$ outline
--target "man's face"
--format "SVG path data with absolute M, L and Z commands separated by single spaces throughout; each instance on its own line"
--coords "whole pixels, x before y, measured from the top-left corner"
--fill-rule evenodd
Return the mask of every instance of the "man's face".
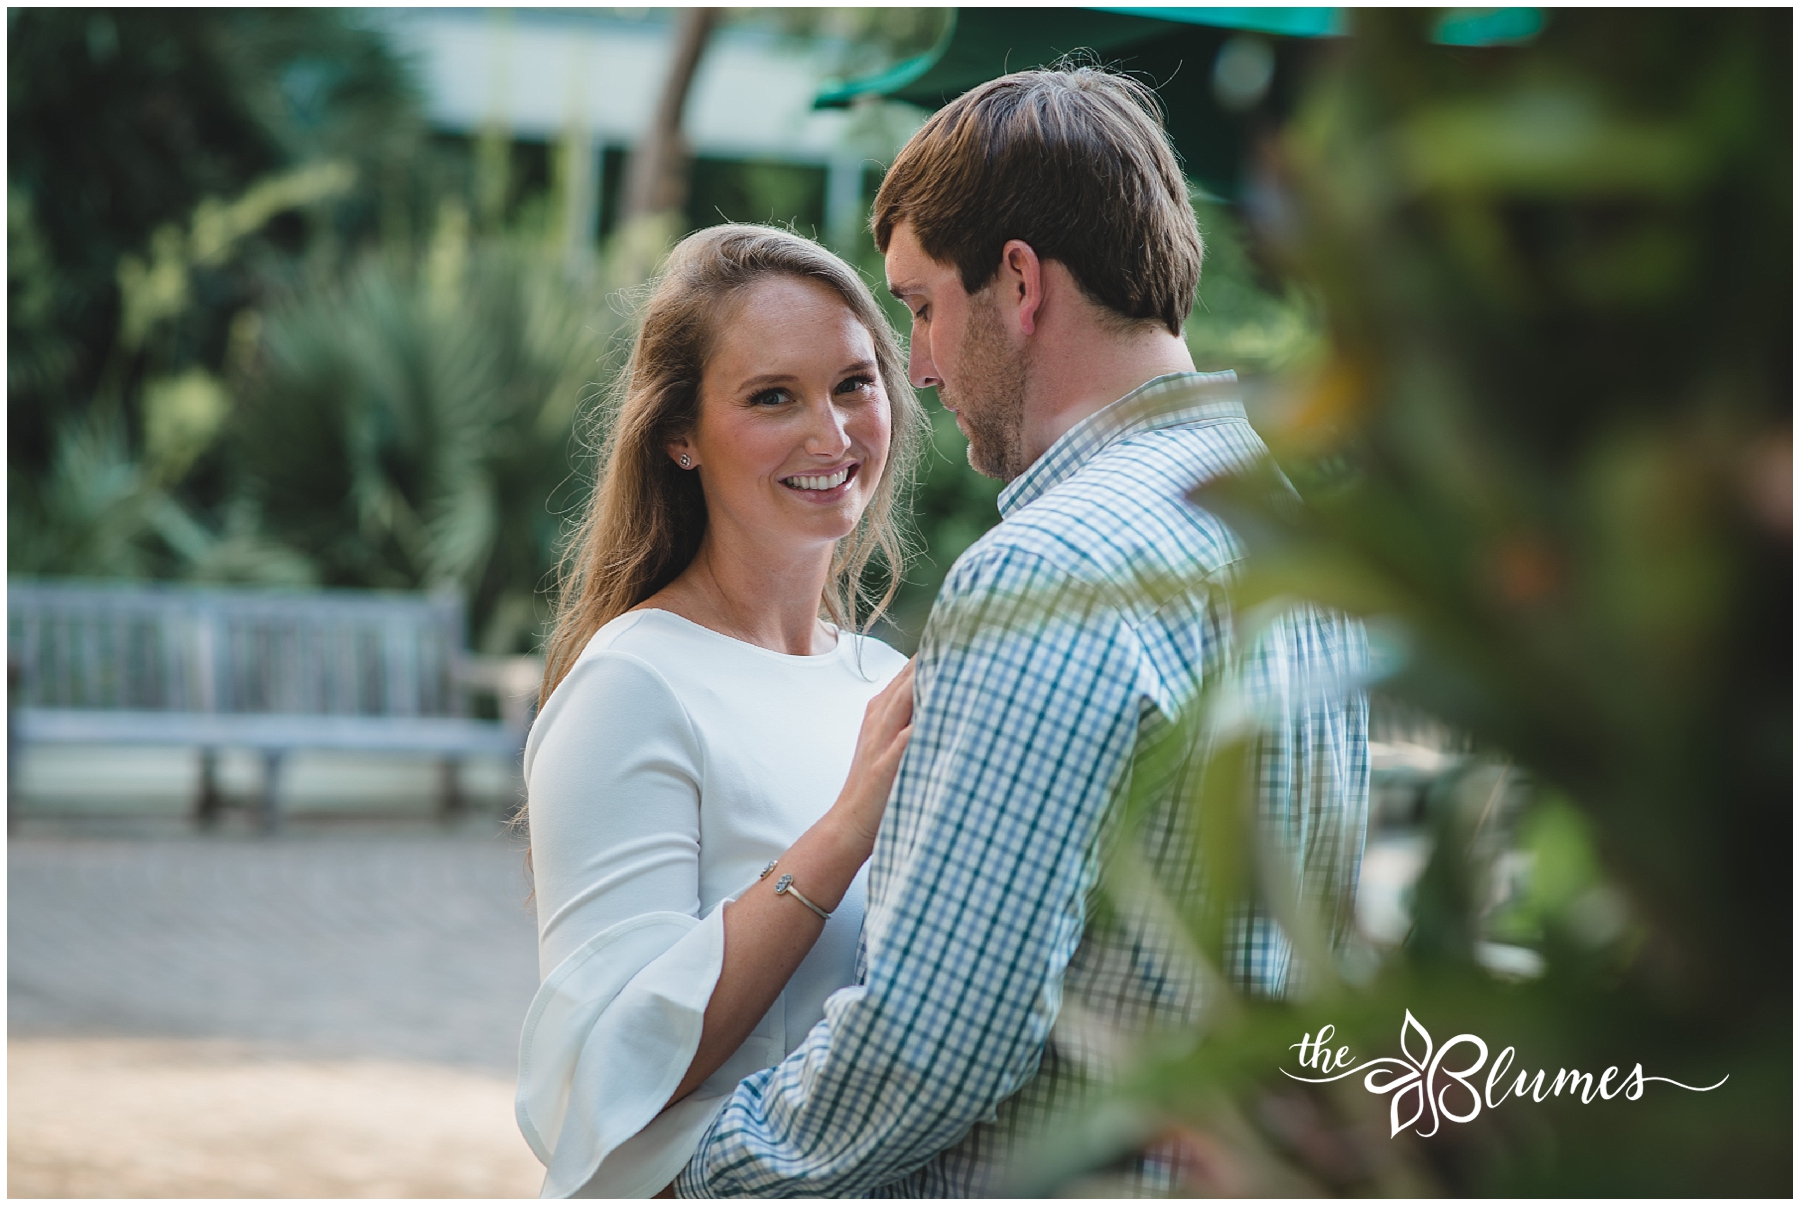
M 922 250 L 908 223 L 902 222 L 892 231 L 884 262 L 890 290 L 904 302 L 913 316 L 908 375 L 916 388 L 937 387 L 940 399 L 969 441 L 968 455 L 971 466 L 984 475 L 1010 482 L 1026 468 L 1022 436 L 1027 363 L 1025 349 L 1005 329 L 993 283 L 972 295 L 964 291 L 958 270 L 932 259 Z

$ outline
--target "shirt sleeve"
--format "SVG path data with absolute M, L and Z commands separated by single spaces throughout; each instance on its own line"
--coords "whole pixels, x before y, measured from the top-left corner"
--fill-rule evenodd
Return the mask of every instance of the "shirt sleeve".
M 699 890 L 699 746 L 690 722 L 666 683 L 651 666 L 628 654 L 604 651 L 581 658 L 538 719 L 527 772 L 531 842 L 543 980 L 522 1029 L 517 1113 L 522 1132 L 547 1169 L 544 1197 L 605 1191 L 605 1196 L 648 1196 L 678 1172 L 718 1103 L 689 1099 L 666 1113 L 661 1111 L 697 1051 L 704 1011 L 723 963 L 722 909 L 702 917 Z
M 1108 803 L 1128 763 L 1137 731 L 1141 648 L 1122 612 L 1033 552 L 981 546 L 956 566 L 927 627 L 918 662 L 915 728 L 873 856 L 866 928 L 867 978 L 828 999 L 825 1018 L 782 1064 L 745 1079 L 713 1123 L 676 1186 L 682 1196 L 856 1196 L 903 1178 L 958 1141 L 1034 1075 L 1059 1006 L 1063 974 L 1083 932 L 1085 897 L 1096 873 L 1095 840 Z

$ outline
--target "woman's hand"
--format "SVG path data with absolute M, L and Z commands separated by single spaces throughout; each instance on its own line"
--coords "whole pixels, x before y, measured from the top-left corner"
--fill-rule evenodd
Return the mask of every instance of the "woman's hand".
M 820 935 L 824 923 L 797 900 L 776 895 L 771 884 L 760 879 L 724 909 L 724 951 L 720 974 L 704 1014 L 701 1040 L 687 1072 L 669 1100 L 671 1105 L 695 1089 L 739 1047 L 768 1009 Z M 911 662 L 868 704 L 847 781 L 835 805 L 779 858 L 779 866 L 807 896 L 827 911 L 834 910 L 871 852 L 892 785 L 911 731 L 913 666 Z
M 913 709 L 913 659 L 894 678 L 867 706 L 853 761 L 844 788 L 832 810 L 838 821 L 868 849 L 872 849 L 902 755 L 910 738 Z

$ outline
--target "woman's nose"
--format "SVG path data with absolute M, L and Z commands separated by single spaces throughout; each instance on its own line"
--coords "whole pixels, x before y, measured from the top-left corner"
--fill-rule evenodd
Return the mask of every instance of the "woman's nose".
M 846 416 L 840 408 L 828 400 L 813 408 L 813 418 L 807 434 L 806 448 L 809 453 L 821 456 L 837 456 L 848 450 L 850 442 L 846 429 Z

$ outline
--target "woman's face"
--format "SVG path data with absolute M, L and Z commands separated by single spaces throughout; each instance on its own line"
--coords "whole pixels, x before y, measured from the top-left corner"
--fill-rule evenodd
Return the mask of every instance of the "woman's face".
M 741 539 L 755 546 L 773 539 L 801 544 L 829 544 L 851 533 L 878 487 L 889 450 L 891 419 L 870 333 L 832 289 L 818 282 L 776 275 L 748 287 L 717 333 L 713 353 L 703 372 L 697 430 L 667 447 L 671 457 L 688 456 L 700 478 L 708 510 L 709 539 Z

